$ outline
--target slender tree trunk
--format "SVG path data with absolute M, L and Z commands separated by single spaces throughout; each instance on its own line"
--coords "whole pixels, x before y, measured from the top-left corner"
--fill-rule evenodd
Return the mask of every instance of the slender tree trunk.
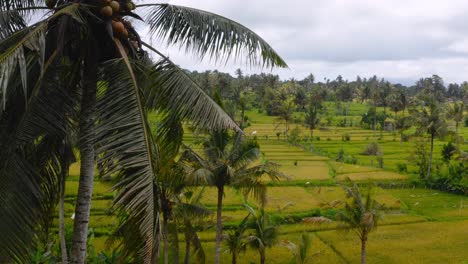
M 237 255 L 234 251 L 232 254 L 232 264 L 237 264 Z
M 311 127 L 310 132 L 311 140 L 312 146 L 313 144 L 314 137 L 313 134 L 313 130 Z
M 223 229 L 222 222 L 222 203 L 224 191 L 224 186 L 220 186 L 219 188 L 218 186 L 217 214 L 216 235 L 215 256 L 215 264 L 219 264 L 220 262 L 221 248 L 221 243 L 222 227 Z
M 375 109 L 374 113 L 375 111 L 374 116 L 374 124 L 373 126 L 374 130 L 374 142 L 376 142 L 376 133 L 377 117 L 377 107 L 375 106 L 375 102 L 374 104 L 374 109 Z
M 266 258 L 266 254 L 265 249 L 261 250 L 260 251 L 260 264 L 265 264 Z
M 431 169 L 433 157 L 434 141 L 434 134 L 431 134 L 431 140 L 430 145 L 431 143 L 430 150 L 430 155 L 429 159 L 428 168 L 427 172 L 426 179 L 429 179 L 431 175 Z
M 189 264 L 190 262 L 190 247 L 191 249 L 190 237 L 186 235 L 185 238 L 186 242 L 185 247 L 185 253 L 184 264 Z
M 361 239 L 361 264 L 366 264 L 366 247 L 367 237 L 363 237 L 365 238 Z
M 174 258 L 172 262 L 174 264 L 179 264 L 179 239 L 177 225 L 174 220 L 173 226 L 173 230 L 174 248 Z
M 167 264 L 169 263 L 169 253 L 168 236 L 168 223 L 167 218 L 164 214 L 163 219 L 163 238 L 164 256 L 164 263 Z
M 68 264 L 68 257 L 66 245 L 65 232 L 65 224 L 64 209 L 65 187 L 65 181 L 67 172 L 63 171 L 64 169 L 68 170 L 68 166 L 64 166 L 63 165 L 62 170 L 63 176 L 60 185 L 60 190 L 59 211 L 59 236 L 60 244 L 62 259 L 62 263 L 64 264 Z
M 90 47 L 88 55 L 84 67 L 81 106 L 81 111 L 79 124 L 80 128 L 80 136 L 79 140 L 81 165 L 80 170 L 80 175 L 78 193 L 75 210 L 75 214 L 73 240 L 73 244 L 71 254 L 71 262 L 74 264 L 84 264 L 86 259 L 88 228 L 93 189 L 94 173 L 95 157 L 94 142 L 95 138 L 94 115 L 96 104 L 97 76 L 97 60 L 94 47 Z

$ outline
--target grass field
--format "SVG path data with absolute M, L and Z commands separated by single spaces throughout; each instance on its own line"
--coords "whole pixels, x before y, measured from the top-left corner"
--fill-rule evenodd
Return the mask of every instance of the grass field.
M 260 144 L 263 159 L 280 164 L 283 172 L 291 176 L 289 181 L 269 182 L 267 211 L 278 219 L 280 236 L 279 243 L 267 251 L 267 263 L 288 263 L 292 255 L 281 243 L 287 241 L 298 242 L 301 232 L 309 232 L 313 237 L 313 256 L 308 263 L 359 263 L 359 240 L 351 233 L 337 232 L 337 222 L 321 225 L 302 223 L 301 218 L 318 214 L 332 217 L 343 206 L 344 192 L 337 184 L 350 180 L 360 182 L 372 181 L 386 183 L 403 183 L 414 177 L 415 168 L 411 161 L 411 156 L 414 149 L 414 138 L 400 144 L 399 136 L 392 132 L 377 132 L 377 140 L 384 154 L 383 168 L 378 168 L 375 157 L 362 155 L 364 148 L 374 140 L 374 131 L 355 127 L 325 127 L 314 132 L 315 139 L 311 150 L 289 145 L 282 136 L 278 139 L 276 134 L 284 128 L 275 126 L 275 118 L 266 116 L 256 111 L 247 112 L 251 126 L 246 129 L 246 135 L 257 138 Z M 374 188 L 376 199 L 388 208 L 379 228 L 371 235 L 368 245 L 368 263 L 468 263 L 468 197 L 449 194 L 427 189 L 415 188 L 408 184 L 408 188 Z M 109 207 L 113 197 L 112 184 L 96 180 L 93 198 L 90 227 L 97 231 L 93 243 L 97 251 L 105 250 L 104 246 L 107 236 L 117 222 L 114 216 L 109 215 Z M 223 219 L 225 226 L 230 227 L 240 222 L 247 213 L 243 206 L 245 199 L 242 194 L 231 188 L 227 188 L 225 193 Z M 66 209 L 67 225 L 71 226 L 74 200 L 78 186 L 79 164 L 74 164 L 70 171 L 71 175 L 66 188 Z M 214 253 L 214 216 L 207 220 L 211 227 L 199 233 L 210 264 Z M 216 202 L 216 189 L 206 187 L 202 201 L 210 210 L 215 210 Z M 258 263 L 258 254 L 249 248 L 246 253 L 241 255 L 238 263 Z M 350 110 L 350 119 L 358 119 L 367 109 L 366 105 L 352 104 Z M 348 155 L 356 158 L 356 164 L 350 164 L 334 161 L 341 149 Z M 409 170 L 408 174 L 397 173 L 397 164 L 406 164 Z M 184 137 L 186 144 L 194 146 L 195 138 L 188 132 Z M 434 153 L 437 158 L 445 140 L 437 140 Z M 229 263 L 230 255 L 223 250 L 223 263 Z M 468 128 L 462 128 L 460 133 L 468 139 Z M 341 139 L 344 134 L 349 134 L 351 140 L 346 142 Z M 301 126 L 302 136 L 308 136 L 309 132 Z M 334 110 L 332 103 L 326 106 Z M 463 147 L 466 151 L 468 145 L 464 143 Z M 248 203 L 257 204 L 250 199 Z

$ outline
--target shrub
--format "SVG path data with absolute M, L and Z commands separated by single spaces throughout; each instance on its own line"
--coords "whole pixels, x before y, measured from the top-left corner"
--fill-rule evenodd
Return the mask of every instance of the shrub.
M 330 139 L 328 136 L 327 141 L 331 141 L 331 137 Z
M 296 126 L 290 132 L 288 138 L 288 142 L 293 145 L 297 145 L 299 143 L 300 139 L 301 130 L 300 128 Z
M 467 117 L 464 122 L 466 128 L 467 126 L 468 128 L 468 117 Z
M 448 163 L 452 158 L 456 150 L 456 147 L 450 142 L 444 145 L 443 146 L 441 155 L 443 160 Z
M 377 156 L 382 154 L 382 152 L 380 146 L 380 145 L 375 142 L 371 142 L 373 143 L 368 144 L 364 150 L 362 154 L 365 155 Z
M 348 133 L 346 133 L 342 135 L 342 141 L 349 142 L 351 138 L 350 134 Z
M 407 171 L 407 164 L 405 163 L 398 163 L 396 164 L 397 168 L 397 171 L 400 173 L 406 173 Z
M 320 141 L 321 138 L 318 136 L 316 137 L 315 138 L 316 141 Z

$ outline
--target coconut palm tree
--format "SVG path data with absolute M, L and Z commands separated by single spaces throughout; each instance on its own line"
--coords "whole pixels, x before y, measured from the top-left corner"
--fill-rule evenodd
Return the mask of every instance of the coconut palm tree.
M 263 206 L 258 210 L 254 210 L 251 206 L 246 205 L 247 210 L 251 213 L 251 221 L 250 226 L 253 226 L 254 233 L 247 238 L 250 246 L 258 251 L 260 256 L 260 264 L 264 264 L 266 261 L 266 249 L 274 246 L 277 242 L 279 233 L 276 225 L 271 218 L 269 214 L 265 211 Z
M 278 165 L 273 163 L 267 162 L 257 165 L 251 165 L 260 158 L 259 144 L 255 141 L 246 139 L 239 133 L 234 136 L 230 135 L 227 130 L 217 130 L 210 133 L 210 137 L 206 139 L 203 146 L 204 152 L 203 156 L 189 150 L 184 153 L 182 159 L 186 160 L 192 167 L 197 168 L 192 175 L 192 181 L 194 184 L 214 186 L 217 188 L 216 234 L 215 257 L 215 263 L 219 263 L 221 251 L 222 227 L 222 210 L 224 193 L 226 186 L 232 186 L 241 190 L 246 197 L 251 194 L 263 205 L 266 201 L 266 185 L 262 178 L 263 175 L 268 175 L 272 181 L 287 177 L 278 171 Z
M 441 136 L 445 134 L 447 129 L 447 124 L 445 118 L 445 111 L 442 103 L 439 103 L 433 96 L 422 101 L 421 106 L 417 109 L 412 109 L 412 115 L 418 127 L 418 131 L 421 133 L 427 133 L 430 137 L 430 151 L 428 164 L 426 176 L 425 175 L 426 179 L 429 179 L 431 175 L 431 169 L 433 158 L 434 145 L 434 141 L 436 136 Z
M 78 133 L 78 142 L 75 147 L 79 150 L 81 164 L 78 194 L 76 202 L 73 241 L 70 258 L 71 263 L 84 263 L 96 158 L 106 175 L 117 175 L 120 182 L 116 187 L 119 191 L 115 203 L 116 208 L 136 217 L 140 221 L 133 223 L 140 227 L 139 234 L 130 233 L 128 239 L 134 235 L 144 239 L 138 240 L 141 255 L 146 263 L 154 261 L 155 255 L 158 216 L 154 206 L 159 202 L 154 200 L 153 167 L 157 154 L 146 119 L 146 110 L 153 110 L 192 120 L 196 126 L 208 128 L 237 128 L 236 124 L 216 105 L 189 76 L 158 49 L 144 42 L 132 24 L 130 18 L 144 21 L 149 27 L 148 37 L 156 37 L 164 40 L 170 45 L 176 45 L 201 58 L 209 57 L 217 61 L 226 61 L 235 55 L 257 65 L 285 67 L 285 63 L 265 41 L 245 27 L 224 17 L 192 8 L 159 3 L 136 5 L 128 0 L 111 1 L 89 0 L 49 0 L 45 1 L 21 0 L 1 0 L 0 5 L 0 142 L 2 148 L 0 152 L 0 214 L 3 218 L 0 228 L 0 254 L 3 260 L 24 260 L 35 243 L 34 234 L 41 230 L 41 217 L 56 199 L 45 199 L 56 193 L 57 179 L 60 172 L 60 145 L 70 128 Z M 156 55 L 157 61 L 153 62 L 148 59 L 148 51 Z M 43 17 L 35 23 L 27 23 L 29 17 Z M 162 132 L 171 130 L 167 127 Z
M 231 262 L 232 264 L 236 264 L 237 263 L 237 259 L 240 253 L 245 252 L 248 244 L 246 239 L 245 232 L 248 226 L 247 224 L 250 216 L 250 212 L 241 222 L 237 227 L 228 234 L 224 240 L 227 248 L 231 254 Z
M 312 247 L 312 236 L 306 233 L 302 233 L 298 244 L 296 244 L 288 240 L 282 241 L 282 244 L 290 250 L 293 255 L 291 262 L 292 263 L 300 264 L 304 264 L 308 263 L 311 256 L 310 251 Z
M 455 131 L 456 139 L 457 151 L 459 151 L 459 126 L 462 121 L 463 121 L 465 106 L 463 102 L 462 101 L 460 102 L 456 102 L 450 105 L 449 106 L 447 114 L 447 117 L 454 120 L 455 122 Z
M 373 231 L 377 227 L 382 216 L 380 210 L 382 209 L 381 205 L 374 200 L 371 194 L 370 184 L 364 199 L 360 190 L 357 185 L 351 187 L 343 186 L 346 196 L 348 200 L 345 205 L 344 209 L 337 214 L 337 219 L 342 222 L 341 227 L 345 230 L 354 231 L 358 236 L 361 241 L 361 263 L 366 264 L 366 246 L 369 233 Z

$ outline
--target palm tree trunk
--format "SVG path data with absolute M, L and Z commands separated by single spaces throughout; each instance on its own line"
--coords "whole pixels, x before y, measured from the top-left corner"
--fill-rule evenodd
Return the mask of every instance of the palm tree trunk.
M 237 255 L 234 251 L 232 254 L 232 264 L 237 264 Z
M 265 264 L 266 258 L 266 254 L 265 249 L 261 250 L 260 251 L 260 264 Z
M 220 264 L 221 246 L 222 224 L 222 202 L 224 191 L 224 186 L 219 186 L 218 189 L 217 210 L 217 214 L 216 235 L 215 256 L 215 264 Z
M 68 256 L 66 247 L 65 230 L 64 208 L 65 188 L 65 176 L 64 178 L 63 176 L 60 185 L 60 189 L 59 210 L 59 234 L 60 246 L 62 258 L 62 262 L 63 264 L 67 264 L 68 262 Z M 63 174 L 64 172 L 64 176 L 66 172 L 62 171 Z M 67 168 L 66 169 L 68 170 L 68 166 L 66 166 Z M 62 170 L 64 169 L 63 167 Z
M 310 130 L 311 140 L 312 146 L 313 144 L 313 129 L 312 128 Z
M 189 264 L 190 262 L 190 250 L 191 246 L 190 241 L 190 237 L 186 235 L 185 238 L 186 242 L 185 247 L 185 255 L 184 264 Z
M 173 240 L 174 238 L 173 245 L 174 245 L 173 252 L 173 259 L 172 263 L 175 264 L 179 264 L 179 243 L 178 230 L 176 222 L 174 220 L 173 227 Z
M 433 157 L 434 141 L 434 134 L 431 134 L 431 140 L 430 145 L 431 143 L 430 151 L 430 155 L 428 164 L 428 168 L 427 172 L 426 179 L 429 179 L 431 175 L 431 169 Z
M 365 238 L 361 239 L 361 264 L 366 264 L 366 247 L 367 237 L 363 237 Z
M 167 264 L 169 263 L 169 254 L 168 235 L 168 223 L 166 215 L 163 215 L 163 238 L 164 256 L 164 263 Z
M 88 228 L 93 188 L 95 159 L 94 140 L 95 136 L 94 119 L 94 115 L 96 104 L 97 76 L 97 66 L 96 55 L 91 51 L 84 66 L 82 95 L 81 104 L 81 111 L 79 124 L 80 128 L 80 136 L 79 140 L 81 164 L 80 169 L 80 175 L 78 193 L 75 210 L 75 214 L 73 240 L 73 244 L 71 254 L 71 262 L 75 264 L 84 264 L 86 259 Z M 90 50 L 96 50 L 90 47 Z

